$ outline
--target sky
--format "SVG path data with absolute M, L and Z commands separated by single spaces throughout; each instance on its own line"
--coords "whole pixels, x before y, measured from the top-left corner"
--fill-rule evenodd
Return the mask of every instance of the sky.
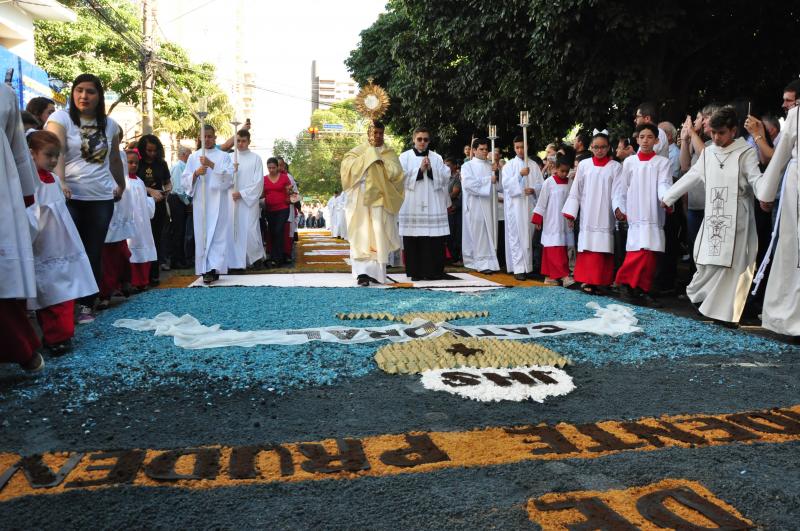
M 275 138 L 285 138 L 293 141 L 298 133 L 309 126 L 311 111 L 311 61 L 317 59 L 318 72 L 344 79 L 349 78 L 344 61 L 359 42 L 359 33 L 370 26 L 384 10 L 386 0 L 214 0 L 157 0 L 157 34 L 186 48 L 193 62 L 210 62 L 216 65 L 219 78 L 228 79 L 235 77 L 232 58 L 238 50 L 246 64 L 247 69 L 255 73 L 255 114 L 249 117 L 252 123 L 253 149 L 263 156 L 269 155 Z M 243 122 L 246 117 L 239 114 L 236 119 Z

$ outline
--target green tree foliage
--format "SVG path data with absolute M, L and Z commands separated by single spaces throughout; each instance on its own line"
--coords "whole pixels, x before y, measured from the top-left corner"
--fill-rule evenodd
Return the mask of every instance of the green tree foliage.
M 505 145 L 518 131 L 519 110 L 530 110 L 535 146 L 562 137 L 576 122 L 629 135 L 635 105 L 648 99 L 660 103 L 664 118 L 678 122 L 708 101 L 750 100 L 756 112 L 779 111 L 780 90 L 799 73 L 796 62 L 787 61 L 781 50 L 790 50 L 800 17 L 798 5 L 775 2 L 750 3 L 703 0 L 696 2 L 637 3 L 618 0 L 514 0 L 490 6 L 480 0 L 390 0 L 385 14 L 361 34 L 361 43 L 346 62 L 356 81 L 363 84 L 370 77 L 387 89 L 393 101 L 387 119 L 396 131 L 409 131 L 421 123 L 433 128 L 444 150 L 458 152 L 473 134 L 486 134 L 486 125 L 494 122 Z
M 341 188 L 340 167 L 343 156 L 354 147 L 366 141 L 367 122 L 356 112 L 352 100 L 333 105 L 331 108 L 317 109 L 312 115 L 310 127 L 315 127 L 319 129 L 316 140 L 312 140 L 307 130 L 302 131 L 298 134 L 294 143 L 284 139 L 276 139 L 273 146 L 273 155 L 284 157 L 291 165 L 291 172 L 298 182 L 301 192 L 305 195 L 317 195 L 321 197 L 328 197 Z M 343 132 L 331 132 L 322 130 L 325 123 L 343 124 Z M 396 150 L 402 148 L 402 143 L 387 134 L 386 143 Z
M 105 12 L 115 25 L 125 30 L 125 40 L 83 2 L 76 0 L 61 1 L 79 14 L 76 23 L 41 21 L 35 23 L 35 50 L 37 62 L 50 74 L 67 82 L 84 72 L 93 73 L 102 80 L 106 90 L 117 94 L 118 100 L 109 108 L 112 113 L 115 103 L 139 104 L 141 99 L 141 46 L 142 40 L 140 15 L 133 3 L 126 0 L 104 0 Z M 214 81 L 214 66 L 208 63 L 196 64 L 191 63 L 185 50 L 176 44 L 167 42 L 160 45 L 157 54 L 157 68 L 154 96 L 155 128 L 171 132 L 178 138 L 192 138 L 197 136 L 198 122 L 194 115 L 200 95 L 208 97 L 208 120 L 222 136 L 231 134 L 230 122 L 233 111 L 228 99 Z
M 76 1 L 62 2 L 78 13 L 78 20 L 74 23 L 56 22 L 39 20 L 35 22 L 34 38 L 36 62 L 51 75 L 68 83 L 81 73 L 93 73 L 101 79 L 106 89 L 119 95 L 121 102 L 135 104 L 140 101 L 139 87 L 141 83 L 140 55 L 107 26 L 99 22 L 95 14 L 87 7 Z M 107 0 L 116 11 L 116 17 L 141 43 L 140 19 L 132 3 L 122 0 Z

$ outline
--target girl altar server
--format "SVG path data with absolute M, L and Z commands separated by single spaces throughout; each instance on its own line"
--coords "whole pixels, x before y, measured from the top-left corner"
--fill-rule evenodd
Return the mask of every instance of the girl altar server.
M 155 213 L 155 204 L 154 199 L 148 196 L 145 185 L 136 175 L 140 155 L 135 151 L 127 151 L 128 174 L 128 188 L 125 193 L 130 193 L 134 222 L 134 235 L 126 241 L 131 254 L 130 260 L 131 268 L 131 284 L 140 291 L 145 290 L 150 282 L 150 271 L 151 263 L 157 259 L 157 253 L 153 237 L 150 221 Z
M 108 308 L 111 296 L 119 290 L 126 298 L 130 293 L 130 282 L 131 276 L 130 259 L 131 255 L 128 245 L 127 240 L 135 235 L 135 218 L 133 210 L 132 195 L 126 191 L 114 205 L 114 211 L 105 240 L 102 255 L 102 266 L 103 276 L 99 288 L 99 300 L 97 308 L 102 309 Z M 127 152 L 120 150 L 120 156 L 127 166 Z
M 559 282 L 565 287 L 571 286 L 574 282 L 570 275 L 568 252 L 568 247 L 574 247 L 574 233 L 561 213 L 569 192 L 568 177 L 572 164 L 566 157 L 559 157 L 556 162 L 556 169 L 552 176 L 545 180 L 533 213 L 532 222 L 536 229 L 541 231 L 542 256 L 541 273 L 547 277 L 544 283 L 553 285 Z
M 622 165 L 609 157 L 610 143 L 608 132 L 595 129 L 591 142 L 592 158 L 581 161 L 578 165 L 576 175 L 563 209 L 563 214 L 572 224 L 580 212 L 577 256 L 573 274 L 574 281 L 582 283 L 582 291 L 593 295 L 601 288 L 609 287 L 614 281 L 614 239 L 615 221 L 612 206 L 612 188 L 614 180 L 622 169 Z

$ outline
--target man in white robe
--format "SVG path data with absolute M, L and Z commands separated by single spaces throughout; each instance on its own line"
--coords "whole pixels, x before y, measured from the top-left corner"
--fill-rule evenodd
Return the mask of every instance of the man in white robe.
M 202 135 L 205 148 L 205 157 L 202 149 L 193 153 L 187 161 L 187 165 L 182 177 L 184 188 L 193 199 L 193 223 L 195 239 L 195 268 L 197 274 L 203 275 L 203 281 L 209 284 L 218 279 L 220 274 L 227 274 L 227 257 L 230 217 L 230 200 L 228 191 L 233 185 L 233 166 L 229 155 L 216 147 L 216 133 L 213 126 L 206 125 Z
M 765 181 L 763 195 L 758 199 L 771 201 L 775 196 L 782 179 L 783 189 L 780 193 L 778 218 L 776 222 L 778 226 L 777 244 L 765 292 L 762 315 L 763 327 L 780 334 L 791 336 L 800 336 L 800 214 L 797 203 L 800 199 L 800 188 L 798 184 L 800 152 L 798 145 L 799 107 L 793 107 L 788 110 L 786 121 L 781 132 L 781 140 L 775 150 L 764 175 Z
M 352 149 L 344 156 L 341 166 L 341 177 L 343 189 L 347 196 L 346 217 L 352 273 L 359 286 L 368 286 L 370 282 L 384 283 L 386 279 L 386 269 L 389 253 L 400 247 L 400 239 L 397 229 L 396 217 L 403 202 L 403 171 L 397 156 L 392 149 L 384 145 L 384 125 L 376 120 L 368 131 L 369 142 Z
M 500 270 L 496 252 L 497 222 L 495 197 L 497 180 L 496 169 L 487 159 L 489 151 L 489 143 L 487 139 L 475 139 L 472 145 L 475 156 L 463 165 L 461 171 L 463 208 L 462 242 L 462 254 L 465 267 L 488 274 Z
M 237 133 L 236 144 L 238 163 L 235 186 L 230 190 L 230 202 L 229 206 L 232 216 L 232 220 L 230 224 L 228 264 L 228 268 L 241 270 L 265 258 L 264 247 L 259 224 L 260 212 L 259 200 L 263 192 L 264 177 L 263 162 L 259 155 L 249 150 L 251 140 L 249 131 L 242 129 Z
M 514 138 L 514 148 L 516 156 L 505 164 L 502 171 L 502 184 L 504 201 L 506 250 L 506 268 L 509 273 L 513 273 L 516 280 L 524 280 L 533 276 L 533 228 L 531 218 L 544 182 L 541 171 L 536 163 L 529 159 L 525 163 L 524 142 L 522 136 Z
M 703 315 L 725 324 L 735 325 L 741 317 L 753 279 L 758 248 L 753 196 L 759 199 L 764 210 L 770 210 L 778 178 L 773 177 L 774 184 L 768 186 L 759 169 L 757 151 L 742 138 L 737 138 L 737 115 L 732 108 L 723 108 L 713 114 L 710 120 L 713 143 L 704 150 L 696 164 L 668 190 L 663 199 L 665 205 L 670 206 L 680 199 L 690 188 L 702 181 L 706 192 L 705 217 L 694 247 L 694 257 L 697 269 L 687 289 L 687 295 Z
M 425 280 L 437 280 L 446 278 L 444 271 L 446 237 L 450 234 L 447 214 L 448 186 L 450 173 L 441 156 L 429 149 L 431 134 L 426 127 L 418 127 L 412 134 L 413 148 L 402 153 L 399 158 L 404 172 L 405 197 L 399 215 L 399 232 L 403 240 L 406 264 L 406 274 L 412 281 Z

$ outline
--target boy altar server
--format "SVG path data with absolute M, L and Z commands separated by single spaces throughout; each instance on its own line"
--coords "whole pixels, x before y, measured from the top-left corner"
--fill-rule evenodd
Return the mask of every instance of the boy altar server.
M 74 335 L 74 299 L 94 294 L 98 291 L 92 270 L 82 242 L 68 210 L 59 177 L 52 173 L 57 164 L 61 148 L 60 140 L 54 133 L 47 131 L 36 131 L 30 135 L 28 141 L 39 178 L 36 183 L 35 203 L 27 209 L 35 222 L 37 233 L 33 240 L 33 249 L 36 274 L 37 296 L 28 300 L 28 307 L 35 310 L 42 332 L 44 345 L 54 355 L 63 354 L 71 348 L 71 339 Z
M 616 276 L 616 282 L 621 288 L 623 299 L 656 307 L 658 303 L 649 296 L 657 264 L 657 252 L 663 252 L 665 248 L 664 222 L 665 214 L 661 199 L 672 184 L 669 159 L 656 154 L 653 149 L 658 139 L 658 129 L 654 124 L 644 123 L 636 127 L 635 133 L 640 147 L 638 154 L 625 158 L 622 170 L 613 183 L 612 207 L 618 221 L 627 220 L 628 224 L 625 259 Z
M 742 138 L 737 138 L 737 115 L 731 107 L 725 107 L 712 114 L 709 124 L 712 134 L 712 144 L 705 148 L 698 160 L 687 173 L 668 190 L 663 199 L 665 205 L 671 206 L 694 186 L 702 182 L 705 186 L 705 217 L 694 246 L 694 257 L 697 269 L 687 289 L 687 295 L 692 302 L 699 305 L 699 310 L 703 315 L 724 323 L 738 323 L 745 305 L 754 274 L 758 248 L 753 195 L 760 200 L 762 209 L 769 211 L 772 207 L 762 199 L 772 200 L 779 176 L 772 175 L 773 184 L 769 187 L 759 171 L 757 152 Z M 770 308 L 765 298 L 764 309 Z
M 462 254 L 465 267 L 485 273 L 490 273 L 500 270 L 496 253 L 497 219 L 492 185 L 497 183 L 496 168 L 487 159 L 490 142 L 486 139 L 475 139 L 472 144 L 475 156 L 463 165 L 461 170 L 463 223 L 462 228 Z
M 232 220 L 230 224 L 228 264 L 228 269 L 244 269 L 257 261 L 265 258 L 264 247 L 259 224 L 260 212 L 259 200 L 263 189 L 264 171 L 261 157 L 249 149 L 251 138 L 248 130 L 244 129 L 237 132 L 236 144 L 238 163 L 236 190 L 231 188 L 229 208 L 232 215 Z
M 404 174 L 405 198 L 399 213 L 399 233 L 403 240 L 403 248 L 405 252 L 406 275 L 413 281 L 444 279 L 445 244 L 449 231 L 447 212 L 448 193 L 447 189 L 450 173 L 441 156 L 429 149 L 431 137 L 428 128 L 420 127 L 414 130 L 412 138 L 415 147 L 402 153 L 399 158 Z
M 203 281 L 208 284 L 218 279 L 220 274 L 227 274 L 228 267 L 226 259 L 230 219 L 229 206 L 230 201 L 228 191 L 233 185 L 233 169 L 230 157 L 216 147 L 216 133 L 213 126 L 205 124 L 202 141 L 205 147 L 205 157 L 202 150 L 198 150 L 189 157 L 182 178 L 184 188 L 193 199 L 193 220 L 195 243 L 195 268 L 197 274 L 203 275 Z
M 524 142 L 522 136 L 517 136 L 513 143 L 516 156 L 505 164 L 502 170 L 503 207 L 504 209 L 506 249 L 506 269 L 518 280 L 524 280 L 533 276 L 533 235 L 531 218 L 544 182 L 542 174 L 537 164 L 529 158 L 525 163 Z

